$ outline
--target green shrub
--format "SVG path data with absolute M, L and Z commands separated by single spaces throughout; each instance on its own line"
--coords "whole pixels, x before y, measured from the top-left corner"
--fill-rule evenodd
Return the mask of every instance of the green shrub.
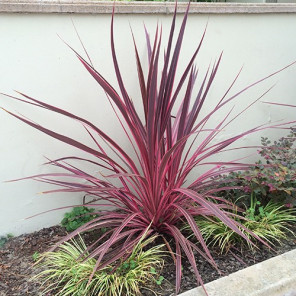
M 139 242 L 125 261 L 121 259 L 114 264 L 106 266 L 97 270 L 91 279 L 91 275 L 96 265 L 96 259 L 92 258 L 86 258 L 89 254 L 81 237 L 77 240 L 72 240 L 61 245 L 57 251 L 45 253 L 37 264 L 44 270 L 34 278 L 43 281 L 41 295 L 48 295 L 49 292 L 54 292 L 54 296 L 63 296 L 67 295 L 76 296 L 86 296 L 93 295 L 106 296 L 139 295 L 141 287 L 145 284 L 159 281 L 159 273 L 155 270 L 159 270 L 163 264 L 162 253 L 161 249 L 164 245 L 157 245 L 145 251 L 143 249 L 146 245 L 152 242 L 155 238 L 155 236 L 145 240 L 140 240 Z M 117 270 L 113 269 L 117 264 Z
M 93 208 L 88 208 L 84 206 L 80 206 L 82 207 L 74 207 L 72 211 L 71 212 L 65 213 L 63 220 L 61 221 L 61 225 L 66 228 L 66 230 L 70 232 L 75 230 L 81 226 L 97 217 L 97 215 L 93 214 L 94 210 Z
M 296 148 L 295 144 L 296 138 L 296 129 L 291 129 L 290 133 L 287 136 L 280 139 L 272 144 L 268 138 L 262 138 L 262 145 L 265 147 L 259 151 L 260 155 L 264 158 L 268 166 L 263 168 L 261 166 L 257 177 L 256 174 L 252 180 L 256 181 L 255 190 L 259 191 L 261 195 L 265 196 L 269 195 L 269 198 L 273 200 L 285 201 L 291 197 L 295 205 L 296 205 L 296 154 Z

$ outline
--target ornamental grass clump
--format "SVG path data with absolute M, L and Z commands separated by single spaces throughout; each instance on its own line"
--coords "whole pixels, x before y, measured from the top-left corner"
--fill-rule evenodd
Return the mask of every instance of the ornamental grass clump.
M 265 241 L 272 245 L 276 242 L 281 244 L 283 240 L 287 238 L 287 233 L 294 234 L 290 229 L 292 225 L 296 223 L 296 209 L 287 208 L 283 205 L 280 205 L 270 201 L 266 206 L 261 206 L 257 203 L 248 209 L 246 211 L 242 218 L 237 217 L 236 220 L 243 226 L 241 229 L 249 239 L 249 241 L 245 240 L 239 235 L 215 217 L 206 217 L 208 218 L 200 217 L 196 218 L 196 222 L 207 244 L 215 247 L 221 253 L 225 253 L 234 248 L 244 249 L 242 248 L 245 247 L 255 251 L 256 240 L 247 230 L 249 230 Z M 233 212 L 236 216 L 238 214 L 234 208 Z M 184 229 L 190 229 L 187 225 Z
M 85 224 L 65 237 L 60 243 L 67 241 L 82 232 L 105 228 L 109 230 L 88 248 L 89 258 L 96 260 L 89 281 L 101 270 L 119 260 L 125 260 L 126 254 L 133 250 L 150 224 L 147 237 L 160 233 L 164 239 L 170 237 L 174 242 L 166 242 L 173 251 L 176 264 L 176 293 L 180 288 L 183 260 L 189 261 L 196 276 L 198 285 L 203 283 L 196 264 L 194 252 L 198 252 L 216 267 L 215 263 L 195 221 L 195 217 L 202 215 L 210 215 L 215 217 L 239 235 L 248 240 L 240 225 L 225 209 L 231 207 L 229 202 L 217 196 L 216 191 L 211 189 L 212 179 L 216 176 L 238 170 L 246 169 L 247 165 L 239 161 L 212 161 L 216 155 L 220 155 L 241 138 L 251 134 L 277 125 L 252 127 L 233 136 L 221 140 L 221 134 L 242 112 L 235 115 L 232 104 L 240 95 L 252 87 L 281 71 L 288 66 L 249 85 L 240 91 L 230 95 L 230 91 L 238 78 L 239 73 L 210 111 L 204 112 L 204 105 L 212 88 L 222 57 L 222 53 L 202 77 L 194 63 L 204 40 L 204 33 L 199 44 L 183 70 L 178 68 L 178 63 L 188 16 L 189 4 L 180 27 L 179 33 L 175 35 L 176 23 L 176 6 L 165 51 L 162 47 L 162 30 L 158 25 L 153 42 L 146 30 L 148 58 L 147 74 L 142 65 L 135 40 L 134 39 L 135 62 L 138 73 L 139 96 L 141 100 L 141 110 L 136 109 L 123 81 L 115 50 L 114 31 L 114 16 L 111 22 L 111 53 L 119 90 L 114 87 L 95 69 L 93 65 L 74 50 L 72 50 L 87 71 L 103 89 L 112 107 L 126 137 L 130 144 L 130 149 L 125 150 L 118 142 L 93 123 L 68 111 L 21 93 L 19 97 L 9 96 L 7 97 L 51 111 L 75 120 L 83 125 L 92 143 L 83 143 L 71 137 L 42 126 L 27 118 L 7 111 L 13 116 L 36 129 L 84 152 L 86 157 L 66 156 L 48 163 L 63 170 L 63 173 L 42 174 L 31 177 L 40 181 L 62 186 L 48 192 L 80 192 L 94 196 L 98 199 L 112 205 L 114 210 L 105 210 L 100 212 L 100 216 Z M 198 246 L 189 241 L 179 228 L 180 221 L 187 221 L 200 244 Z M 109 172 L 103 176 L 73 165 L 72 160 L 91 165 Z M 217 113 L 222 110 L 228 114 L 221 118 Z M 209 126 L 209 121 L 214 118 L 215 126 Z M 198 89 L 194 88 L 196 80 L 200 83 Z M 187 178 L 194 171 L 194 180 Z M 196 168 L 206 168 L 200 173 Z M 177 71 L 181 74 L 176 80 Z M 97 207 L 96 203 L 87 205 Z M 111 149 L 114 157 L 108 153 Z M 249 107 L 256 103 L 251 101 Z
M 82 238 L 74 239 L 60 245 L 56 251 L 44 253 L 37 263 L 37 267 L 43 270 L 32 280 L 39 280 L 42 284 L 40 291 L 41 295 L 46 295 L 53 293 L 52 295 L 61 296 L 69 295 L 74 296 L 90 296 L 94 295 L 99 296 L 121 296 L 123 295 L 132 296 L 140 294 L 140 288 L 144 288 L 149 285 L 152 286 L 157 279 L 155 277 L 161 269 L 163 264 L 163 253 L 162 249 L 163 245 L 157 245 L 144 251 L 143 248 L 154 241 L 155 235 L 146 240 L 144 239 L 140 240 L 126 260 L 122 261 L 116 262 L 117 268 L 115 271 L 115 265 L 108 265 L 95 272 L 90 282 L 89 279 L 96 264 L 95 258 L 89 258 L 89 254 L 86 246 Z

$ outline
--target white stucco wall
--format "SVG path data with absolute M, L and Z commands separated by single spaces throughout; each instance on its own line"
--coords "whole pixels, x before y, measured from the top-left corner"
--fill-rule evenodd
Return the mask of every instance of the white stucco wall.
M 100 88 L 56 34 L 83 53 L 72 24 L 73 20 L 95 65 L 108 80 L 115 82 L 109 45 L 110 14 L 31 14 L 1 13 L 0 18 L 0 38 L 1 42 L 0 69 L 0 92 L 13 95 L 13 90 L 18 90 L 87 118 L 111 134 L 123 147 L 127 144 L 104 95 Z M 198 42 L 207 21 L 208 29 L 204 44 L 197 62 L 203 73 L 209 64 L 215 60 L 223 49 L 224 55 L 218 76 L 210 95 L 210 104 L 214 103 L 224 92 L 242 65 L 244 69 L 235 89 L 238 90 L 244 86 L 265 76 L 296 60 L 296 14 L 225 14 L 190 14 L 180 61 L 180 69 L 183 69 Z M 55 208 L 80 203 L 82 194 L 62 194 L 40 195 L 37 193 L 50 187 L 30 180 L 11 183 L 4 183 L 3 181 L 51 171 L 50 167 L 42 166 L 45 157 L 54 158 L 72 155 L 83 155 L 78 151 L 29 127 L 1 111 L 0 116 L 1 162 L 0 179 L 0 235 L 8 233 L 18 234 L 32 231 L 60 222 L 63 211 L 55 211 L 25 220 L 29 216 Z M 129 23 L 134 31 L 142 59 L 146 60 L 143 21 L 152 34 L 157 22 L 163 25 L 165 39 L 172 15 L 154 14 L 119 14 L 115 19 L 116 48 L 124 79 L 136 105 L 140 103 Z M 277 84 L 264 100 L 296 104 L 296 66 L 293 66 L 242 96 L 236 104 L 237 110 L 260 95 L 272 85 Z M 61 132 L 72 135 L 76 138 L 89 143 L 89 139 L 77 123 L 44 111 L 11 100 L 1 95 L 0 106 L 21 113 L 37 122 Z M 243 120 L 231 126 L 225 135 L 232 135 L 237 131 L 269 121 L 284 120 L 295 120 L 295 110 L 266 105 L 259 103 L 243 116 Z M 257 143 L 261 140 L 260 135 L 245 139 L 243 145 Z M 282 133 L 278 130 L 268 134 L 274 139 Z

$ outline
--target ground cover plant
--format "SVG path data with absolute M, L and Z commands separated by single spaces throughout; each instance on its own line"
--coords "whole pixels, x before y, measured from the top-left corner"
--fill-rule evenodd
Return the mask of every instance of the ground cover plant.
M 0 236 L 0 248 L 4 246 L 4 245 L 9 239 L 13 237 L 13 235 L 9 233 L 10 234 L 8 234 L 5 236 Z
M 150 244 L 156 238 L 152 236 L 146 240 L 144 238 L 138 242 L 127 260 L 119 262 L 116 270 L 114 272 L 114 266 L 108 265 L 96 272 L 90 284 L 88 282 L 89 278 L 93 271 L 96 261 L 94 258 L 89 258 L 87 248 L 82 238 L 74 239 L 59 246 L 58 251 L 44 253 L 37 264 L 43 271 L 33 279 L 41 281 L 44 288 L 41 295 L 48 295 L 48 293 L 53 293 L 58 296 L 65 295 L 75 295 L 79 296 L 84 295 L 108 295 L 116 296 L 125 295 L 129 296 L 138 295 L 141 287 L 159 280 L 157 276 L 163 264 L 161 245 L 157 245 L 147 250 L 143 250 L 147 244 Z
M 287 235 L 290 230 L 291 225 L 296 223 L 296 210 L 293 208 L 287 208 L 283 205 L 277 204 L 270 201 L 267 205 L 261 206 L 256 202 L 249 207 L 242 215 L 236 218 L 239 223 L 245 227 L 241 229 L 251 241 L 246 241 L 239 235 L 218 219 L 209 217 L 197 217 L 196 220 L 197 225 L 201 232 L 207 244 L 218 248 L 221 253 L 227 252 L 232 249 L 242 249 L 246 247 L 256 251 L 256 239 L 245 230 L 246 228 L 271 245 L 274 245 L 275 242 L 281 244 L 281 242 L 287 238 Z M 238 215 L 237 211 L 233 209 L 232 214 Z M 184 230 L 188 229 L 187 225 Z
M 245 136 L 261 130 L 291 124 L 264 125 L 250 128 L 234 136 L 219 141 L 217 137 L 243 112 L 233 113 L 232 104 L 243 92 L 281 71 L 286 67 L 247 86 L 239 92 L 229 94 L 240 73 L 236 76 L 231 84 L 225 88 L 225 92 L 210 112 L 204 113 L 204 104 L 212 87 L 222 58 L 222 54 L 208 69 L 204 76 L 200 77 L 194 62 L 202 45 L 205 33 L 184 70 L 178 69 L 178 63 L 189 10 L 189 4 L 175 41 L 176 11 L 173 18 L 162 66 L 159 66 L 162 55 L 162 31 L 158 26 L 152 43 L 146 30 L 148 58 L 148 72 L 145 76 L 135 41 L 135 60 L 138 72 L 138 82 L 141 94 L 143 118 L 137 111 L 125 87 L 116 56 L 114 36 L 114 16 L 111 22 L 111 50 L 119 91 L 109 84 L 93 65 L 74 50 L 73 51 L 85 68 L 104 90 L 124 133 L 130 142 L 131 151 L 126 151 L 113 139 L 93 123 L 72 113 L 31 97 L 19 92 L 19 97 L 7 96 L 12 99 L 52 111 L 80 122 L 85 128 L 92 143 L 84 143 L 40 125 L 23 116 L 6 111 L 12 116 L 50 136 L 85 152 L 85 157 L 66 156 L 48 163 L 65 171 L 61 173 L 41 174 L 30 178 L 59 186 L 45 193 L 74 192 L 82 192 L 112 205 L 116 210 L 101 210 L 99 216 L 78 228 L 58 243 L 55 248 L 83 232 L 101 229 L 109 229 L 89 246 L 84 261 L 92 260 L 92 271 L 88 273 L 87 283 L 91 284 L 97 273 L 120 260 L 126 261 L 145 233 L 150 237 L 155 234 L 160 234 L 175 260 L 176 280 L 176 294 L 179 290 L 182 274 L 182 262 L 184 258 L 190 262 L 199 284 L 203 284 L 196 264 L 194 251 L 206 258 L 216 268 L 215 262 L 194 219 L 200 215 L 215 217 L 249 242 L 246 232 L 260 241 L 260 238 L 240 224 L 227 209 L 233 206 L 230 202 L 218 196 L 218 192 L 228 188 L 211 188 L 214 177 L 234 171 L 247 169 L 249 165 L 238 161 L 212 161 L 213 157 L 224 152 L 233 144 Z M 111 172 L 103 178 L 71 164 L 73 160 L 97 166 Z M 193 244 L 180 230 L 179 225 L 180 221 L 186 221 L 200 244 Z M 219 120 L 219 115 L 214 126 L 208 126 L 208 122 L 222 110 L 226 111 L 226 115 Z M 189 183 L 188 176 L 194 171 L 197 176 Z M 199 174 L 196 168 L 210 166 L 206 170 Z M 194 86 L 197 79 L 200 83 L 200 87 L 194 91 Z M 175 79 L 177 71 L 181 71 L 180 80 Z M 261 96 L 255 101 L 251 102 L 244 112 L 258 100 Z M 115 156 L 111 158 L 107 150 L 112 151 Z M 167 237 L 173 238 L 173 244 L 167 241 Z M 119 182 L 121 186 L 115 185 L 114 179 Z M 89 204 L 91 208 L 98 204 Z
M 61 221 L 61 225 L 66 228 L 67 231 L 73 231 L 80 227 L 86 223 L 97 217 L 97 215 L 93 214 L 94 210 L 94 208 L 88 208 L 84 206 L 80 206 L 82 207 L 74 207 L 71 212 L 69 212 L 65 213 L 63 220 Z

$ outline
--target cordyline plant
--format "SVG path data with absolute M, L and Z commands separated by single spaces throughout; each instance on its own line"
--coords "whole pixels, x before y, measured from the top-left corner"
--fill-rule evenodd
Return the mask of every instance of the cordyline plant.
M 114 43 L 113 15 L 111 23 L 111 49 L 114 67 L 120 91 L 116 91 L 92 65 L 73 50 L 82 64 L 104 90 L 110 102 L 126 136 L 131 144 L 131 151 L 126 151 L 112 138 L 86 119 L 21 93 L 22 98 L 11 96 L 7 97 L 52 111 L 80 122 L 85 128 L 96 147 L 92 147 L 42 126 L 22 116 L 8 112 L 18 119 L 50 136 L 85 152 L 89 157 L 65 157 L 48 162 L 68 172 L 36 175 L 31 178 L 63 187 L 49 192 L 81 192 L 92 195 L 115 206 L 116 210 L 107 210 L 100 212 L 100 216 L 82 226 L 64 238 L 60 243 L 69 240 L 81 232 L 95 229 L 108 228 L 107 232 L 88 248 L 89 256 L 97 259 L 91 278 L 96 271 L 127 257 L 146 231 L 149 236 L 156 233 L 174 238 L 174 242 L 169 248 L 174 248 L 176 271 L 176 294 L 179 290 L 182 274 L 182 258 L 184 254 L 193 268 L 198 284 L 203 284 L 195 260 L 194 251 L 198 252 L 216 267 L 215 263 L 194 220 L 197 215 L 208 215 L 216 217 L 241 236 L 248 239 L 240 229 L 244 229 L 225 209 L 233 207 L 227 201 L 216 196 L 215 189 L 210 189 L 214 178 L 222 174 L 250 167 L 240 161 L 222 162 L 214 162 L 207 159 L 223 152 L 232 144 L 246 135 L 279 125 L 267 126 L 265 125 L 250 129 L 228 139 L 217 141 L 216 136 L 243 112 L 230 117 L 232 105 L 228 114 L 211 129 L 206 127 L 208 122 L 219 110 L 228 105 L 246 90 L 281 71 L 286 67 L 248 86 L 232 96 L 227 95 L 238 77 L 239 73 L 215 107 L 208 113 L 203 113 L 203 107 L 214 81 L 222 56 L 212 65 L 201 79 L 201 84 L 196 93 L 192 90 L 199 74 L 194 63 L 204 38 L 204 33 L 199 44 L 178 81 L 175 79 L 189 8 L 188 4 L 176 41 L 173 46 L 176 18 L 176 7 L 173 18 L 161 70 L 159 69 L 161 53 L 162 33 L 158 26 L 152 43 L 146 30 L 147 49 L 149 62 L 148 72 L 145 76 L 134 39 L 135 58 L 142 101 L 143 119 L 138 113 L 124 85 L 117 59 Z M 110 172 L 107 176 L 96 176 L 71 164 L 72 160 L 90 163 Z M 194 244 L 183 235 L 177 226 L 180 221 L 188 222 L 201 247 Z M 188 175 L 199 166 L 211 167 L 201 173 L 189 184 Z M 102 140 L 117 155 L 111 158 L 98 140 Z M 121 186 L 113 185 L 112 178 L 119 179 Z M 72 181 L 67 181 L 67 177 L 72 177 Z M 256 103 L 252 102 L 245 110 Z M 181 99 L 180 107 L 176 102 Z M 130 155 L 135 153 L 134 160 Z M 228 189 L 223 187 L 218 190 Z

